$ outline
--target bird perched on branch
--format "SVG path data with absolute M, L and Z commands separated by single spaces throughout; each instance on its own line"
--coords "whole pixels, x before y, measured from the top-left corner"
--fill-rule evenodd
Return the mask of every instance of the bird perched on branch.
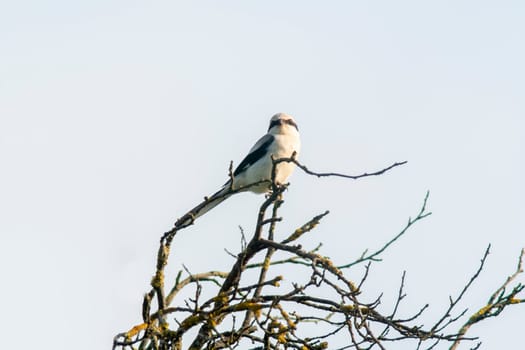
M 283 113 L 277 113 L 270 120 L 268 131 L 264 136 L 260 138 L 250 150 L 247 155 L 236 168 L 231 175 L 231 179 L 225 183 L 220 190 L 207 199 L 205 203 L 198 206 L 191 210 L 189 214 L 195 219 L 213 208 L 232 195 L 232 189 L 236 193 L 239 191 L 250 191 L 256 193 L 266 193 L 270 190 L 272 177 L 273 159 L 286 158 L 299 155 L 300 149 L 300 139 L 297 125 L 294 119 L 290 115 Z M 276 166 L 275 183 L 284 185 L 295 168 L 295 164 L 291 162 L 281 162 Z

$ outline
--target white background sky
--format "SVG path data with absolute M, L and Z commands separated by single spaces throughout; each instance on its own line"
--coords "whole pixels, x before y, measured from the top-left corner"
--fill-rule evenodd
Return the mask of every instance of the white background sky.
M 182 214 L 225 181 L 230 160 L 237 162 L 263 133 L 272 114 L 281 111 L 292 114 L 298 122 L 303 142 L 302 161 L 314 170 L 354 173 L 377 170 L 396 161 L 406 160 L 410 163 L 381 177 L 362 180 L 318 179 L 295 172 L 283 212 L 282 235 L 319 212 L 332 210 L 322 225 L 301 243 L 310 248 L 323 241 L 323 252 L 340 264 L 352 260 L 365 249 L 378 247 L 392 237 L 419 208 L 426 191 L 430 190 L 429 208 L 434 214 L 411 231 L 384 255 L 384 263 L 376 265 L 367 290 L 371 298 L 384 290 L 386 299 L 394 297 L 402 271 L 407 269 L 406 314 L 428 302 L 433 305 L 424 318 L 432 321 L 473 273 L 487 244 L 494 244 L 485 270 L 461 306 L 479 307 L 515 267 L 520 248 L 524 246 L 525 110 L 525 4 L 521 1 L 338 1 L 322 2 L 306 1 L 88 1 L 5 1 L 0 4 L 0 257 L 3 348 L 108 349 L 113 335 L 140 321 L 140 304 L 152 274 L 159 236 Z M 249 233 L 262 198 L 245 193 L 227 201 L 177 238 L 170 272 L 176 271 L 184 262 L 193 272 L 227 268 L 232 261 L 222 250 L 239 251 L 239 224 Z M 484 341 L 484 349 L 515 348 L 522 340 L 525 309 L 521 304 L 470 330 Z

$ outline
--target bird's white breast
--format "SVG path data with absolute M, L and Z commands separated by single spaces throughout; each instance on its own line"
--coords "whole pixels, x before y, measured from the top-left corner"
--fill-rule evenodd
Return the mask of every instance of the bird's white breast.
M 274 135 L 275 139 L 268 149 L 268 154 L 252 165 L 244 172 L 234 179 L 234 188 L 244 187 L 262 180 L 271 180 L 271 176 L 273 165 L 270 155 L 273 155 L 274 159 L 291 157 L 294 152 L 298 155 L 300 151 L 300 141 L 298 132 L 295 130 L 292 132 Z M 276 174 L 276 182 L 280 184 L 285 184 L 292 173 L 295 167 L 295 163 L 286 162 L 282 162 L 277 165 Z M 252 187 L 248 190 L 257 193 L 263 193 L 268 191 L 268 184 L 263 184 L 259 186 Z

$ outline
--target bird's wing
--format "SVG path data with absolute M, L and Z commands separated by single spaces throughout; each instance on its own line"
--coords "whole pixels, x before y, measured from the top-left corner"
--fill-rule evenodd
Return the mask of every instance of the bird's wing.
M 267 134 L 257 141 L 257 142 L 250 150 L 248 154 L 241 162 L 234 172 L 234 176 L 236 176 L 244 171 L 263 157 L 267 155 L 270 145 L 274 142 L 275 138 L 272 134 Z M 220 190 L 208 198 L 207 203 L 197 206 L 189 212 L 193 215 L 192 220 L 196 219 L 210 210 L 232 195 L 229 191 L 231 190 L 229 185 L 231 180 L 228 180 Z
M 250 166 L 259 160 L 266 155 L 268 150 L 270 146 L 274 141 L 275 137 L 271 134 L 267 134 L 257 141 L 257 142 L 250 150 L 247 156 L 240 163 L 235 170 L 233 175 L 236 176 L 244 171 Z

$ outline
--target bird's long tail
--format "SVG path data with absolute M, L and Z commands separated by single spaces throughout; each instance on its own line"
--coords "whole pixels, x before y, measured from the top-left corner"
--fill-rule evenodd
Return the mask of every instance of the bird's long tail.
M 218 191 L 209 197 L 206 198 L 204 202 L 201 203 L 192 209 L 183 217 L 179 220 L 182 225 L 192 224 L 194 220 L 203 215 L 221 203 L 232 195 L 234 193 L 228 193 L 232 190 L 230 190 L 229 182 Z

